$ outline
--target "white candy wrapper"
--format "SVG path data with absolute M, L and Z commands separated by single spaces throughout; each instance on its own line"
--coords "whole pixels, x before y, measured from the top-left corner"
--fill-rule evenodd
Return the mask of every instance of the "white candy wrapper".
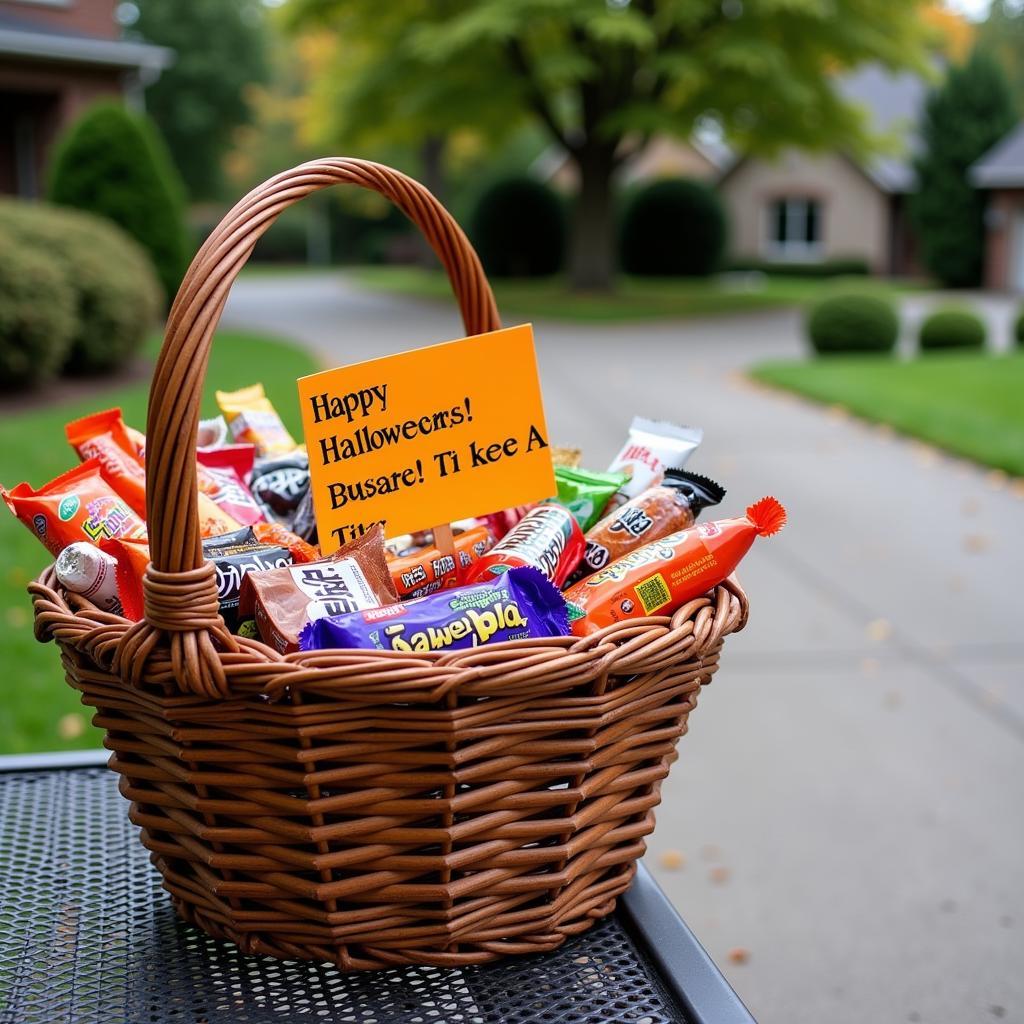
M 613 500 L 625 501 L 637 496 L 649 488 L 660 483 L 667 468 L 681 468 L 703 439 L 703 430 L 697 427 L 679 426 L 663 421 L 655 421 L 636 416 L 630 426 L 628 440 L 608 468 L 609 472 L 627 472 L 631 477 L 621 488 Z
M 226 422 L 222 414 L 212 418 L 200 420 L 197 433 L 197 448 L 204 449 L 214 449 L 222 447 L 232 442 Z
M 123 611 L 119 597 L 115 578 L 116 562 L 114 558 L 88 542 L 77 542 L 69 545 L 62 550 L 56 561 L 55 569 L 58 580 L 69 591 L 79 594 L 93 602 L 99 609 L 121 615 Z

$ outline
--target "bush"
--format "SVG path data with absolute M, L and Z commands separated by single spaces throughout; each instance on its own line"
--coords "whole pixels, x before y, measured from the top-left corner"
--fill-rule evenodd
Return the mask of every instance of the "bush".
M 919 345 L 922 350 L 929 350 L 959 348 L 984 348 L 986 339 L 986 329 L 984 321 L 972 310 L 951 307 L 931 312 L 922 323 L 919 332 Z
M 636 192 L 627 204 L 623 219 L 620 244 L 621 266 L 626 273 L 647 276 L 707 276 L 719 268 L 726 240 L 726 219 L 721 201 L 709 187 L 698 181 L 683 179 L 671 179 L 656 182 Z
M 19 247 L 40 253 L 69 286 L 73 295 L 74 325 L 64 370 L 79 374 L 103 372 L 123 365 L 135 352 L 159 314 L 163 294 L 147 255 L 134 241 L 108 221 L 79 211 L 65 210 L 41 204 L 6 200 L 0 202 L 0 230 L 14 238 Z
M 528 177 L 515 177 L 499 181 L 483 192 L 470 218 L 470 236 L 487 272 L 496 277 L 542 277 L 556 274 L 562 267 L 566 237 L 565 218 L 561 200 L 552 189 Z
M 1024 307 L 1022 307 L 1014 323 L 1013 333 L 1016 344 L 1021 347 L 1024 347 Z
M 866 260 L 859 257 L 838 257 L 833 259 L 812 263 L 754 260 L 730 260 L 725 269 L 736 272 L 759 272 L 772 276 L 779 276 L 809 278 L 827 278 L 843 276 L 866 276 L 870 274 L 870 269 Z
M 161 139 L 150 121 L 132 114 L 115 102 L 104 101 L 92 107 L 71 127 L 55 148 L 49 184 L 49 199 L 58 204 L 96 213 L 118 224 L 150 254 L 168 301 L 175 295 L 189 260 L 188 237 L 184 217 L 184 189 Z
M 8 390 L 41 384 L 56 374 L 65 360 L 72 338 L 75 325 L 75 295 L 60 267 L 43 254 L 21 244 L 15 236 L 0 224 L 0 389 Z
M 889 353 L 894 348 L 899 332 L 899 321 L 893 304 L 877 296 L 853 293 L 845 293 L 822 299 L 811 308 L 807 321 L 807 332 L 812 345 L 819 354 L 870 352 Z

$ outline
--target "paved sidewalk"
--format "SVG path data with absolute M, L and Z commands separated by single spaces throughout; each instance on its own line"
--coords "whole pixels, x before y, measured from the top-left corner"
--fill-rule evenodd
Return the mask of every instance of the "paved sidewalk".
M 731 489 L 723 510 L 731 515 L 765 493 L 775 493 L 790 509 L 790 526 L 779 537 L 758 543 L 741 570 L 754 607 L 748 631 L 729 641 L 720 674 L 705 692 L 670 780 L 646 861 L 762 1024 L 1024 1021 L 1024 634 L 1021 630 L 1024 497 L 1002 478 L 845 417 L 748 384 L 739 371 L 752 361 L 800 353 L 797 315 L 780 311 L 668 325 L 576 326 L 537 324 L 537 340 L 551 439 L 584 446 L 587 465 L 602 469 L 618 447 L 634 412 L 703 425 L 707 440 L 691 463 Z M 245 279 L 236 286 L 225 321 L 298 337 L 336 365 L 460 335 L 457 317 L 444 307 L 363 294 L 334 275 Z M 730 962 L 731 950 L 749 950 L 747 963 Z

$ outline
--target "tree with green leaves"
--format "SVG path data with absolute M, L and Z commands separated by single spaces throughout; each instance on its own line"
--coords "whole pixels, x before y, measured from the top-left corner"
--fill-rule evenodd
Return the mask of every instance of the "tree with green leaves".
M 461 129 L 509 130 L 527 115 L 567 152 L 580 177 L 570 245 L 570 278 L 576 288 L 608 288 L 614 272 L 613 181 L 623 163 L 641 153 L 655 133 L 688 138 L 702 119 L 713 119 L 736 144 L 748 150 L 770 150 L 789 144 L 811 147 L 840 143 L 846 150 L 867 144 L 864 116 L 835 93 L 834 75 L 869 59 L 895 69 L 922 65 L 926 33 L 914 1 L 839 0 L 827 5 L 805 0 L 442 0 L 426 5 L 417 0 L 292 0 L 286 9 L 291 25 L 327 25 L 337 33 L 337 57 L 331 74 L 340 84 L 337 120 L 349 140 L 352 128 L 370 121 L 381 136 L 402 133 L 422 139 Z
M 121 5 L 131 33 L 175 51 L 175 60 L 145 92 L 146 107 L 166 139 L 193 200 L 218 198 L 222 189 L 221 165 L 230 147 L 234 130 L 250 118 L 250 105 L 246 89 L 266 75 L 264 44 L 264 10 L 259 0 L 195 0 L 183 3 L 166 0 L 135 0 L 135 4 Z
M 1004 70 L 1009 81 L 1018 115 L 1024 118 L 1024 4 L 1010 0 L 993 0 L 987 17 L 977 28 L 977 46 L 996 60 Z
M 968 168 L 1008 132 L 1016 121 L 1011 93 L 1004 74 L 992 58 L 976 49 L 963 66 L 951 68 L 945 80 L 928 96 L 921 128 L 923 148 L 915 164 L 918 183 L 910 202 L 910 214 L 918 235 L 922 257 L 927 269 L 946 286 L 965 287 L 979 284 L 982 278 L 984 241 L 984 197 L 969 181 Z
M 114 222 L 148 251 L 169 302 L 174 297 L 188 263 L 190 248 L 184 217 L 184 188 L 165 145 L 150 120 L 128 111 L 117 101 L 101 101 L 87 110 L 57 143 L 51 161 L 48 196 L 53 203 L 95 213 Z

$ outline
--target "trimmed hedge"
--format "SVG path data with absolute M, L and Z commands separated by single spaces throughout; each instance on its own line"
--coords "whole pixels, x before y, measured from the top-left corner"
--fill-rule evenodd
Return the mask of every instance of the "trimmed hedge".
M 724 269 L 737 272 L 760 272 L 770 276 L 781 276 L 807 278 L 828 278 L 842 276 L 869 276 L 870 268 L 866 260 L 858 257 L 838 257 L 833 259 L 812 263 L 753 260 L 731 260 Z
M 11 232 L 0 225 L 0 389 L 7 391 L 39 385 L 53 377 L 65 361 L 75 326 L 75 295 L 61 268 L 43 254 L 23 246 Z
M 724 252 L 727 230 L 724 208 L 716 193 L 702 182 L 688 179 L 665 179 L 638 190 L 627 203 L 623 218 L 620 242 L 621 266 L 626 273 L 643 276 L 707 276 L 718 269 Z
M 48 197 L 53 203 L 99 214 L 120 226 L 150 254 L 168 302 L 175 295 L 189 260 L 189 239 L 184 216 L 184 188 L 165 145 L 150 120 L 128 112 L 120 103 L 103 101 L 90 108 L 65 134 L 55 148 L 51 168 Z
M 496 277 L 544 277 L 556 274 L 562 267 L 566 242 L 565 215 L 561 200 L 551 188 L 528 177 L 511 177 L 494 183 L 482 193 L 470 217 L 470 237 L 487 273 Z
M 807 334 L 812 345 L 819 354 L 854 353 L 890 353 L 893 349 L 899 336 L 899 319 L 892 303 L 877 296 L 855 293 L 843 293 L 823 299 L 811 307 L 806 323 Z
M 1019 347 L 1024 347 L 1024 308 L 1023 306 L 1015 321 L 1013 329 L 1014 340 Z
M 163 294 L 148 256 L 132 239 L 110 222 L 86 213 L 13 200 L 0 201 L 0 230 L 11 237 L 22 251 L 43 255 L 72 291 L 75 321 L 63 371 L 75 374 L 99 373 L 120 367 L 135 353 L 160 313 Z
M 984 321 L 972 310 L 955 307 L 948 307 L 930 313 L 922 322 L 919 332 L 919 345 L 922 350 L 936 350 L 966 348 L 984 348 L 986 340 L 986 327 Z

